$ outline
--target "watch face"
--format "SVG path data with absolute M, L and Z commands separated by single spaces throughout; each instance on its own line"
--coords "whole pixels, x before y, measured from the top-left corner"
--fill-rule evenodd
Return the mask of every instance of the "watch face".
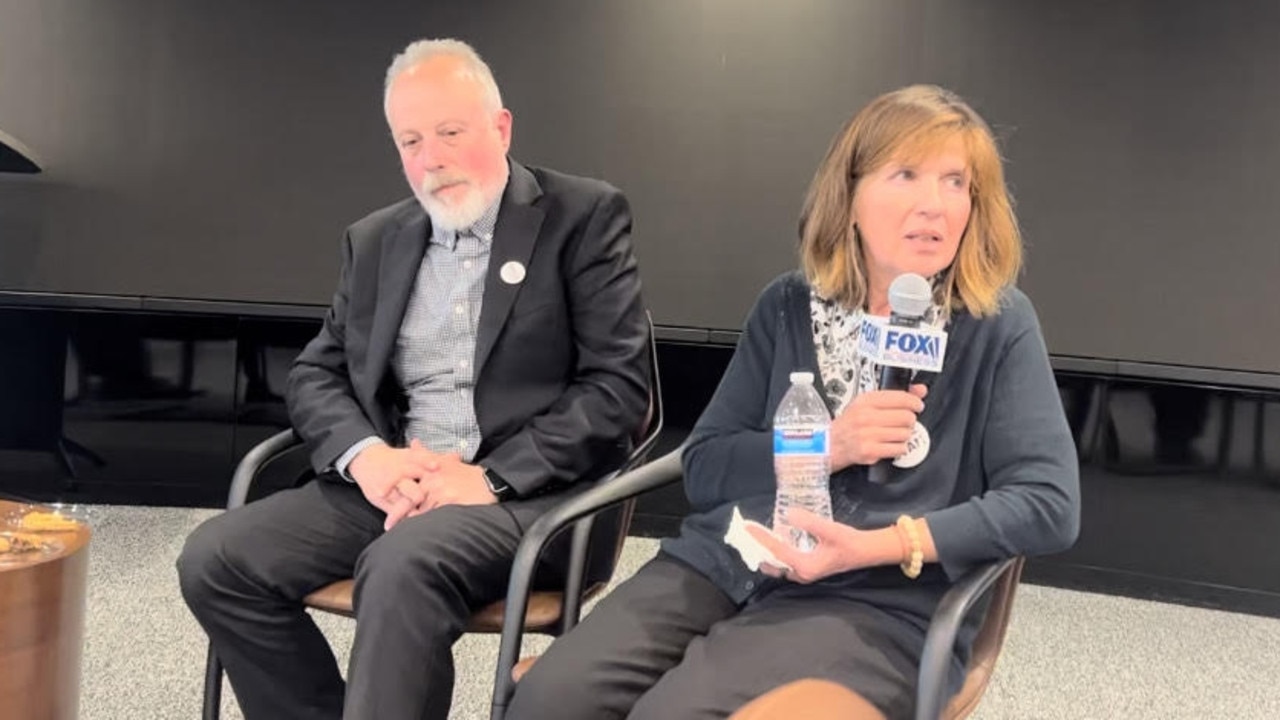
M 487 487 L 491 493 L 500 498 L 504 496 L 510 488 L 503 483 L 495 479 L 488 469 L 485 469 L 482 474 Z

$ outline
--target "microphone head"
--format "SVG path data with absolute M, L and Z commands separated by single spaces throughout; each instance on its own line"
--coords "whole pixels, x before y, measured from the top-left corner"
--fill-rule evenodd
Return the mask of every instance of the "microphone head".
M 898 316 L 918 318 L 923 316 L 933 301 L 931 284 L 919 274 L 905 273 L 896 278 L 890 285 L 888 294 L 889 303 L 893 314 Z

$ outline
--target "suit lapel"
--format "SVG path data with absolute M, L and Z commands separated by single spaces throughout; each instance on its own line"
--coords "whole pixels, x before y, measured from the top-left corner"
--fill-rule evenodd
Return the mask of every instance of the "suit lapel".
M 522 283 L 506 283 L 501 276 L 501 269 L 505 264 L 515 262 L 527 270 L 534 246 L 544 218 L 544 212 L 531 204 L 543 193 L 532 173 L 514 161 L 510 161 L 510 177 L 495 228 L 488 269 L 486 275 L 482 305 L 477 334 L 475 364 L 477 375 L 483 368 L 507 319 Z
M 425 211 L 415 204 L 404 216 L 402 222 L 384 236 L 380 260 L 375 315 L 370 335 L 367 366 L 371 371 L 372 388 L 377 389 L 389 365 L 390 357 L 418 271 L 425 253 L 428 229 Z

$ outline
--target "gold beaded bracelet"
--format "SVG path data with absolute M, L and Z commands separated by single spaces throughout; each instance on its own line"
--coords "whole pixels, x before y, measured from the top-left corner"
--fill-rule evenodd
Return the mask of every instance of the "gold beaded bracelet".
M 914 579 L 920 575 L 923 565 L 923 552 L 919 535 L 913 519 L 904 514 L 897 519 L 896 524 L 898 530 L 903 541 L 903 553 L 904 559 L 900 564 L 901 571 L 909 578 Z

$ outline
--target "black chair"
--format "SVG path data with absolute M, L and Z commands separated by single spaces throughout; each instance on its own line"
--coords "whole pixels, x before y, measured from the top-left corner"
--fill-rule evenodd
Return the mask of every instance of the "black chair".
M 1004 639 L 1023 559 L 1016 557 L 981 565 L 967 573 L 948 590 L 933 615 L 927 636 L 918 680 L 916 720 L 956 719 L 965 717 L 975 708 L 988 683 Z M 517 550 L 510 581 L 492 701 L 491 720 L 502 720 L 520 677 L 536 662 L 536 656 L 517 661 L 521 642 L 520 630 L 522 613 L 537 560 L 547 542 L 566 527 L 615 505 L 633 503 L 637 496 L 682 479 L 681 447 L 642 467 L 588 491 L 548 512 L 530 527 Z M 959 628 L 969 612 L 999 580 L 974 645 L 963 688 L 954 698 L 946 698 L 948 666 Z
M 523 591 L 486 606 L 472 615 L 467 632 L 503 634 L 501 642 L 504 647 L 513 642 L 518 649 L 523 632 L 533 632 L 556 636 L 570 630 L 578 621 L 582 604 L 603 591 L 615 567 L 627 534 L 634 505 L 633 501 L 619 504 L 603 515 L 578 516 L 569 537 L 567 572 L 563 590 L 531 592 L 537 557 L 527 569 L 528 574 L 520 583 Z M 597 486 L 607 486 L 617 477 L 644 465 L 656 444 L 663 425 L 663 411 L 656 345 L 651 319 L 649 325 L 649 357 L 652 375 L 647 416 L 633 442 L 633 449 L 619 469 L 596 482 Z M 232 509 L 245 504 L 248 494 L 268 464 L 300 448 L 301 439 L 291 429 L 279 432 L 251 449 L 240 462 L 233 476 L 227 507 Z M 303 599 L 307 607 L 354 618 L 352 599 L 354 580 L 344 579 L 320 588 Z M 217 720 L 220 714 L 223 668 L 211 645 L 208 652 L 202 717 L 206 720 Z M 513 621 L 507 605 L 514 600 L 521 607 L 520 614 Z M 594 578 L 590 585 L 585 582 L 588 577 Z M 558 507 L 548 512 L 557 515 Z M 566 530 L 568 523 L 557 526 Z M 511 677 L 509 665 L 505 676 Z M 301 480 L 309 479 L 309 472 Z

